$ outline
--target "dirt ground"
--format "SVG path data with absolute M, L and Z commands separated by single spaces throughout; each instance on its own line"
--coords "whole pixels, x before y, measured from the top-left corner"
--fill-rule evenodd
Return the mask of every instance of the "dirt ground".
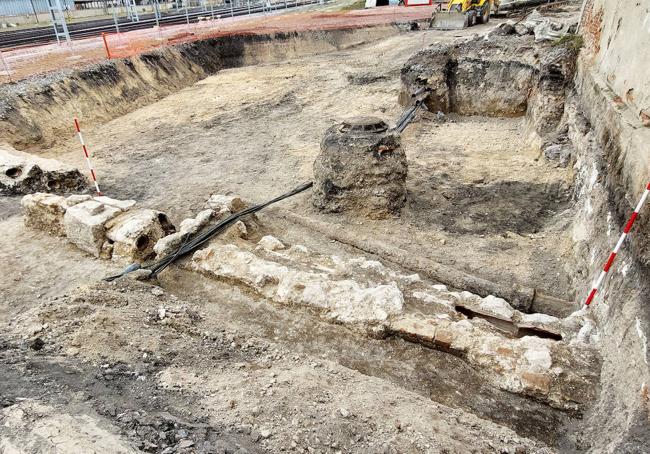
M 396 104 L 400 70 L 405 60 L 416 50 L 428 44 L 453 39 L 453 35 L 437 32 L 422 32 L 391 38 L 361 48 L 286 62 L 224 71 L 161 101 L 113 121 L 100 128 L 83 131 L 93 152 L 103 191 L 117 198 L 132 198 L 167 213 L 178 221 L 200 210 L 208 194 L 231 192 L 256 202 L 281 193 L 312 178 L 312 165 L 325 129 L 338 121 L 356 115 L 375 115 L 393 124 L 403 110 Z M 429 256 L 440 262 L 455 265 L 497 281 L 514 280 L 570 300 L 572 296 L 561 263 L 567 237 L 562 215 L 568 196 L 571 171 L 555 168 L 526 146 L 522 118 L 452 117 L 438 121 L 430 115 L 408 128 L 402 138 L 409 159 L 408 206 L 399 218 L 378 223 L 340 217 L 335 221 L 374 237 Z M 83 165 L 74 136 L 44 154 L 78 166 Z M 306 197 L 283 205 L 317 217 Z M 456 254 L 461 244 L 472 254 Z
M 324 323 L 304 310 L 279 307 L 234 287 L 173 267 L 160 276 L 160 287 L 136 282 L 97 283 L 120 266 L 93 259 L 61 240 L 23 228 L 17 197 L 3 200 L 0 290 L 3 294 L 0 322 L 5 333 L 0 341 L 0 421 L 4 434 L 0 450 L 125 452 L 140 449 L 151 452 L 535 452 L 581 448 L 567 431 L 576 420 L 541 403 L 496 389 L 460 358 L 395 339 L 379 341 L 361 337 L 342 326 Z M 164 211 L 177 223 L 199 211 L 211 193 L 233 193 L 259 203 L 311 179 L 311 167 L 324 131 L 335 122 L 354 115 L 375 115 L 394 123 L 403 109 L 397 105 L 400 69 L 408 57 L 423 46 L 455 38 L 453 34 L 427 31 L 400 35 L 344 51 L 221 72 L 167 98 L 84 133 L 93 155 L 101 188 L 108 195 Z M 571 170 L 555 168 L 526 146 L 522 118 L 437 116 L 424 113 L 402 136 L 409 163 L 407 205 L 398 218 L 373 222 L 348 215 L 316 214 L 305 193 L 282 204 L 282 208 L 337 224 L 345 229 L 499 282 L 518 282 L 568 300 L 573 297 L 563 264 L 570 240 L 567 209 Z M 259 216 L 266 229 L 321 252 L 357 253 L 268 213 Z M 82 152 L 72 136 L 43 154 L 83 168 Z

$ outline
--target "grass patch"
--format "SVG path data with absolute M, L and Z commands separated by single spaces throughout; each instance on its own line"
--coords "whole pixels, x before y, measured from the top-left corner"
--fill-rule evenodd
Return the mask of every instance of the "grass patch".
M 571 50 L 575 52 L 579 52 L 584 45 L 584 40 L 581 35 L 573 34 L 568 34 L 563 36 L 557 40 L 553 44 L 556 46 L 561 46 Z

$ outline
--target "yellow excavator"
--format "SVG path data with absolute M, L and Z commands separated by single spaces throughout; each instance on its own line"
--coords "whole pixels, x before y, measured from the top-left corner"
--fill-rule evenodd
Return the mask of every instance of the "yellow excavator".
M 491 15 L 496 13 L 500 5 L 500 0 L 450 0 L 447 5 L 447 11 L 442 11 L 434 12 L 431 21 L 431 28 L 439 30 L 452 30 L 465 28 L 477 24 L 487 23 Z

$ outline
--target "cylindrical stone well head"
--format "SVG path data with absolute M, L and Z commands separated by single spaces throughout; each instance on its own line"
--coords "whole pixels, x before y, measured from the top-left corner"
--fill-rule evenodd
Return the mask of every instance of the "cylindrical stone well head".
M 399 212 L 406 200 L 406 189 L 407 163 L 406 156 L 400 145 L 400 137 L 398 133 L 390 130 L 385 122 L 380 119 L 372 117 L 357 117 L 333 126 L 328 129 L 321 143 L 321 150 L 314 163 L 314 183 L 312 201 L 315 207 L 325 212 L 336 212 L 353 211 L 362 215 L 375 219 L 388 217 Z

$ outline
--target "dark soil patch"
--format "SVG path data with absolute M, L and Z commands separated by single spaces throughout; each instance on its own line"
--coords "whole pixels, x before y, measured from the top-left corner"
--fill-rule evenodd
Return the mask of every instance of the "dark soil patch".
M 93 411 L 109 420 L 121 429 L 122 435 L 142 451 L 160 453 L 182 452 L 189 447 L 194 453 L 228 452 L 255 453 L 264 451 L 250 435 L 235 433 L 230 429 L 209 424 L 207 415 L 196 411 L 196 403 L 203 397 L 186 392 L 161 390 L 150 377 L 159 370 L 161 365 L 154 362 L 140 364 L 136 366 L 122 363 L 95 366 L 69 358 L 31 352 L 27 348 L 0 339 L 0 408 L 8 407 L 26 398 L 57 406 L 67 406 L 73 396 L 80 396 Z
M 404 218 L 421 227 L 436 225 L 440 226 L 446 231 L 457 234 L 504 234 L 509 231 L 522 235 L 538 232 L 550 218 L 565 207 L 569 200 L 569 189 L 559 184 L 539 184 L 516 181 L 503 181 L 488 183 L 482 181 L 469 185 L 457 182 L 449 175 L 443 173 L 408 182 L 409 193 L 407 207 L 403 214 Z

